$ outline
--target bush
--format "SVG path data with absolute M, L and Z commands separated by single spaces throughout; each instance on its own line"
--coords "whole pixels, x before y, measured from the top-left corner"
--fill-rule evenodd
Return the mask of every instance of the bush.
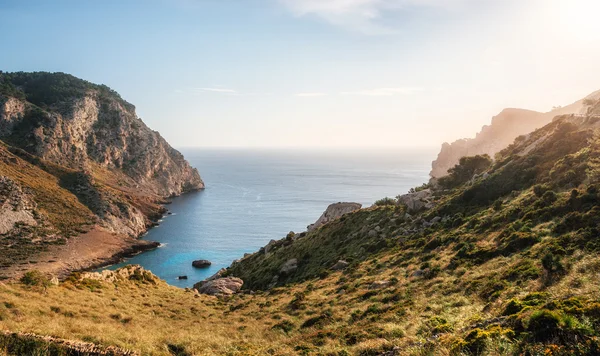
M 537 341 L 546 341 L 552 339 L 556 335 L 560 328 L 561 320 L 560 316 L 556 313 L 548 310 L 543 309 L 535 312 L 530 317 L 528 325 L 527 330 L 532 333 L 533 338 Z
M 486 154 L 482 155 L 478 155 L 469 157 L 463 157 L 459 159 L 459 164 L 448 170 L 448 175 L 440 178 L 438 182 L 443 187 L 447 189 L 455 188 L 473 178 L 474 175 L 482 173 L 489 169 L 492 163 L 492 159 Z
M 45 289 L 51 285 L 51 281 L 46 275 L 41 272 L 37 270 L 33 270 L 28 272 L 27 272 L 20 278 L 20 282 L 25 285 L 29 286 L 42 287 Z
M 388 197 L 386 197 L 375 201 L 374 205 L 377 206 L 392 206 L 397 205 L 397 201 L 395 199 Z

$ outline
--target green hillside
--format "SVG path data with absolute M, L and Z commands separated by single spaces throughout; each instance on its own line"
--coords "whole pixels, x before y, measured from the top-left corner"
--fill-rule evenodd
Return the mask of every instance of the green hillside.
M 244 292 L 225 298 L 210 297 L 171 287 L 143 272 L 108 283 L 75 276 L 59 286 L 44 288 L 15 282 L 0 287 L 0 329 L 91 342 L 102 347 L 115 346 L 144 354 L 173 355 L 597 355 L 600 351 L 600 231 L 600 143 L 597 132 L 600 122 L 594 116 L 582 117 L 567 116 L 517 140 L 492 160 L 482 157 L 461 160 L 449 177 L 419 189 L 430 188 L 433 207 L 413 212 L 390 198 L 379 205 L 352 213 L 309 233 L 289 236 L 233 264 L 224 274 L 244 279 Z M 6 354 L 26 349 L 24 338 L 3 338 Z M 44 353 L 48 346 L 33 346 L 29 350 Z M 346 266 L 333 268 L 341 260 L 348 262 Z

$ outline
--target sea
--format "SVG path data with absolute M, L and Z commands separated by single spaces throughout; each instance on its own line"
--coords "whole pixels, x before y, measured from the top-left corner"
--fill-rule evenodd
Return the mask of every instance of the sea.
M 316 221 L 329 204 L 339 202 L 359 202 L 366 208 L 380 198 L 397 196 L 428 181 L 432 161 L 437 153 L 437 147 L 418 149 L 349 149 L 341 150 L 249 149 L 181 149 L 189 163 L 198 169 L 206 185 L 206 190 L 186 194 L 175 198 L 166 206 L 170 213 L 161 218 L 158 226 L 151 229 L 143 238 L 160 242 L 162 247 L 130 258 L 121 263 L 106 268 L 115 269 L 128 264 L 139 264 L 172 285 L 183 288 L 209 277 L 245 254 L 254 252 L 273 239 L 281 239 L 290 231 L 301 232 L 306 230 L 307 225 Z M 192 260 L 205 259 L 213 262 L 210 267 L 201 269 L 192 267 Z M 188 276 L 187 280 L 178 279 L 179 276 Z

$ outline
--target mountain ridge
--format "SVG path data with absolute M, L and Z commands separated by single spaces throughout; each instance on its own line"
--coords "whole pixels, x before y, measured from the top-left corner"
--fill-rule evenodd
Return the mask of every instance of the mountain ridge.
M 546 113 L 531 110 L 515 108 L 505 108 L 497 115 L 492 118 L 490 125 L 484 125 L 474 138 L 463 138 L 450 143 L 444 142 L 437 157 L 432 163 L 432 169 L 429 175 L 433 178 L 439 178 L 447 174 L 448 170 L 456 164 L 461 157 L 482 154 L 488 154 L 491 158 L 502 149 L 514 141 L 517 137 L 531 132 L 551 122 L 554 117 L 566 114 L 585 114 L 588 107 L 585 102 L 600 98 L 600 89 L 571 104 L 563 107 L 558 107 Z
M 135 240 L 155 224 L 166 210 L 162 205 L 171 197 L 205 188 L 197 169 L 191 167 L 178 150 L 173 149 L 159 133 L 148 128 L 136 114 L 134 106 L 123 99 L 118 93 L 103 85 L 97 85 L 64 73 L 26 72 L 0 73 L 0 176 L 7 178 L 4 185 L 6 194 L 22 191 L 28 194 L 20 195 L 38 203 L 29 210 L 20 209 L 6 224 L 13 224 L 14 228 L 3 232 L 7 236 L 27 236 L 16 244 L 6 239 L 0 241 L 5 246 L 22 246 L 27 253 L 10 256 L 6 254 L 0 259 L 3 265 L 10 266 L 11 273 L 0 273 L 6 275 L 15 273 L 15 264 L 50 248 L 62 257 L 64 248 L 76 249 L 82 244 L 70 243 L 69 239 L 85 236 L 105 240 L 107 246 L 97 244 L 97 248 L 104 251 L 108 262 L 120 251 L 135 251 L 157 245 Z M 55 263 L 61 275 L 74 266 L 78 269 L 101 264 L 96 253 L 90 250 L 88 256 L 94 255 L 94 261 L 86 261 L 83 255 L 76 263 L 66 264 Z M 115 240 L 106 233 L 120 235 L 122 240 Z

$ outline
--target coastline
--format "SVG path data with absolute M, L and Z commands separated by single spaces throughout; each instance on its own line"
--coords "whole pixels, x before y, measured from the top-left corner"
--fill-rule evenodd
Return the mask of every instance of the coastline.
M 72 273 L 92 270 L 121 262 L 124 259 L 156 248 L 161 244 L 157 242 L 138 239 L 112 233 L 98 226 L 94 226 L 90 231 L 73 238 L 68 239 L 66 245 L 55 245 L 37 255 L 34 260 L 19 264 L 15 264 L 2 270 L 2 274 L 10 279 L 18 279 L 26 272 L 34 269 L 54 276 L 61 280 L 65 279 Z

